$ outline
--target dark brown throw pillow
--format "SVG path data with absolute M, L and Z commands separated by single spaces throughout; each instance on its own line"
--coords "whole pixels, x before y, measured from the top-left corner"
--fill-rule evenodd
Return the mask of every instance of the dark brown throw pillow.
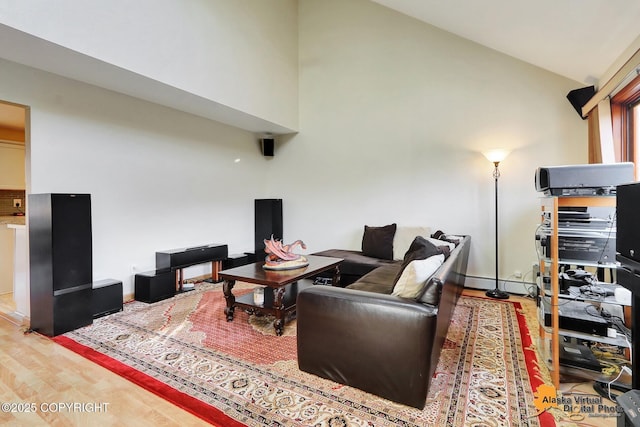
M 445 256 L 445 261 L 450 256 L 451 252 L 451 250 L 449 246 L 437 246 L 442 252 Z
M 433 238 L 438 239 L 445 235 L 443 231 L 439 230 L 438 230 L 430 236 Z
M 372 227 L 365 225 L 362 242 L 362 249 L 363 255 L 380 259 L 391 260 L 393 259 L 393 241 L 397 226 L 394 222 L 393 224 L 379 227 Z
M 402 275 L 404 269 L 408 266 L 411 261 L 427 259 L 432 256 L 440 254 L 444 254 L 446 259 L 448 255 L 441 246 L 436 246 L 422 236 L 416 236 L 416 237 L 411 244 L 404 257 L 402 265 L 394 281 L 394 287 Z
M 452 243 L 456 246 L 460 243 L 461 239 L 461 236 L 451 236 L 446 234 L 440 230 L 437 231 L 430 236 L 435 239 L 440 240 L 447 242 Z

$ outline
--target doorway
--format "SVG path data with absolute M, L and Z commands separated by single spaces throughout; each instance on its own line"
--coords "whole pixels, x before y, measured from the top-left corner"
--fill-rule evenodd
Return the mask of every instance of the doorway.
M 29 316 L 29 298 L 26 217 L 27 205 L 26 201 L 28 152 L 28 128 L 29 107 L 7 101 L 0 100 L 0 315 L 15 323 L 25 324 Z

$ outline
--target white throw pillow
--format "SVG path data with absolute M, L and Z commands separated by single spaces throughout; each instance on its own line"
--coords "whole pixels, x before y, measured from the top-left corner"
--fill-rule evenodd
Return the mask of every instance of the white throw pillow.
M 403 260 L 406 253 L 416 236 L 421 236 L 425 238 L 430 238 L 431 234 L 431 230 L 430 227 L 408 227 L 398 226 L 393 240 L 393 260 Z
M 393 290 L 392 295 L 412 299 L 416 298 L 422 289 L 425 283 L 442 264 L 445 258 L 443 254 L 438 254 L 422 260 L 415 260 L 410 262 L 404 269 Z

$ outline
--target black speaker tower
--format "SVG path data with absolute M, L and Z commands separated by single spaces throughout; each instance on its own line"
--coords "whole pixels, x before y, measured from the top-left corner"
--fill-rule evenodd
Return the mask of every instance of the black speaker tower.
M 264 243 L 264 239 L 270 239 L 273 235 L 274 239 L 283 240 L 283 232 L 282 199 L 255 199 L 255 251 L 256 261 L 263 261 L 266 255 L 264 251 L 265 247 Z
M 89 194 L 29 194 L 29 203 L 30 301 L 31 317 L 31 329 L 48 336 L 55 336 L 91 324 L 93 320 L 92 299 L 92 244 L 91 199 Z

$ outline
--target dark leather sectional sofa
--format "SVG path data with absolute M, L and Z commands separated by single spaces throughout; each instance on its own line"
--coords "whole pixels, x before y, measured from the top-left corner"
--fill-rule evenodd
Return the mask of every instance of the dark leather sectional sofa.
M 353 283 L 358 280 L 363 276 L 377 268 L 383 266 L 394 265 L 397 270 L 401 264 L 402 260 L 390 260 L 373 257 L 365 255 L 361 251 L 338 249 L 330 249 L 323 251 L 314 253 L 314 255 L 342 258 L 344 260 L 340 265 L 340 281 L 338 286 L 345 287 Z
M 434 374 L 455 306 L 464 286 L 470 245 L 470 237 L 463 238 L 427 282 L 427 292 L 414 300 L 391 295 L 395 278 L 401 266 L 399 262 L 384 263 L 345 288 L 326 286 L 316 286 L 306 289 L 299 294 L 297 304 L 298 363 L 301 370 L 344 384 L 352 386 L 393 401 L 417 408 L 424 408 L 431 379 Z

